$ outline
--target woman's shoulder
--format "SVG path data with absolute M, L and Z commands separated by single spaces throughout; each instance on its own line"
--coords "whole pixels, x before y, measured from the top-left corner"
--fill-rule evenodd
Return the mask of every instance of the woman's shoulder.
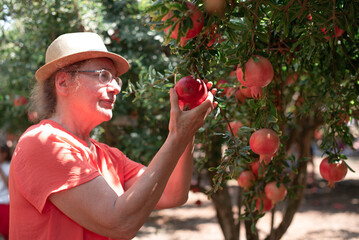
M 22 135 L 19 140 L 19 143 L 24 142 L 32 142 L 33 144 L 38 143 L 42 145 L 49 141 L 51 142 L 59 140 L 61 141 L 65 141 L 68 143 L 76 145 L 80 144 L 84 144 L 84 142 L 68 131 L 59 124 L 53 121 L 49 120 L 43 120 L 36 124 L 29 127 Z
M 31 126 L 23 133 L 19 140 L 23 139 L 21 138 L 26 138 L 28 137 L 33 138 L 39 136 L 39 134 L 50 134 L 56 129 L 54 125 L 55 122 L 48 120 L 43 120 L 38 123 Z

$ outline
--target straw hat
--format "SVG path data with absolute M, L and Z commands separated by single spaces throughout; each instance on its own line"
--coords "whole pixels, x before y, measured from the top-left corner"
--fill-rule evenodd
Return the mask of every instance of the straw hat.
M 108 52 L 108 51 L 101 37 L 95 33 L 87 32 L 79 32 L 75 33 L 69 33 L 61 35 L 51 43 L 46 52 L 45 65 L 38 69 L 34 77 L 40 82 L 47 80 L 51 75 L 61 68 L 72 64 L 81 61 L 94 58 L 100 58 L 104 57 L 112 60 L 117 71 L 118 76 L 123 74 L 129 70 L 129 64 L 126 59 L 114 53 Z

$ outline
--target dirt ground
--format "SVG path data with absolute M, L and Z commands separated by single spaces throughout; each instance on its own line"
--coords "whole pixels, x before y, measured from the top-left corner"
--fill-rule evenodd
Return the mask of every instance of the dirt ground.
M 359 156 L 348 158 L 348 163 L 356 172 L 354 173 L 349 171 L 344 181 L 337 183 L 335 189 L 330 189 L 319 175 L 318 169 L 321 158 L 317 157 L 314 160 L 315 165 L 316 187 L 306 189 L 307 193 L 298 212 L 296 214 L 288 230 L 282 239 L 287 240 L 350 240 L 359 239 Z M 153 212 L 149 219 L 134 239 L 135 240 L 224 240 L 223 236 L 217 220 L 214 207 L 204 194 L 191 192 L 187 203 L 180 207 L 172 209 L 160 210 Z M 269 233 L 270 225 L 270 214 L 267 213 L 258 223 L 260 239 L 262 239 Z M 275 223 L 280 222 L 281 214 L 278 210 L 275 216 Z M 246 239 L 244 236 L 245 230 L 241 226 L 241 239 Z M 201 206 L 196 205 L 197 200 L 201 200 Z M 233 192 L 237 187 L 233 186 Z

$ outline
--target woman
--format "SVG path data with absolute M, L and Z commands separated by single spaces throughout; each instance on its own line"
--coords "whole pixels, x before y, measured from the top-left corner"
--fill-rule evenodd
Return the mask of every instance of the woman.
M 111 119 L 116 96 L 120 92 L 122 81 L 116 77 L 126 72 L 129 66 L 126 60 L 118 55 L 108 52 L 101 38 L 95 33 L 70 33 L 59 36 L 48 48 L 46 54 L 46 64 L 35 73 L 38 85 L 34 92 L 35 105 L 40 107 L 37 111 L 42 121 L 38 124 L 31 127 L 22 135 L 15 150 L 10 171 L 10 236 L 12 240 L 41 239 L 132 239 L 154 209 L 168 208 L 178 206 L 186 202 L 190 184 L 193 160 L 192 155 L 194 135 L 203 124 L 206 117 L 217 104 L 212 101 L 216 90 L 212 90 L 205 102 L 191 111 L 181 112 L 178 106 L 178 99 L 174 89 L 170 90 L 171 108 L 168 137 L 147 168 L 130 160 L 121 151 L 89 138 L 92 129 L 103 122 Z
M 9 233 L 9 199 L 8 182 L 9 170 L 10 166 L 11 154 L 10 148 L 6 145 L 5 144 L 0 146 L 0 234 L 3 238 L 8 239 Z

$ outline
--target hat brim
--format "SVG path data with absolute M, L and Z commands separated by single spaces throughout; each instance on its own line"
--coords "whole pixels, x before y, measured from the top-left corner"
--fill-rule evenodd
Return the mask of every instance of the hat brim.
M 116 71 L 118 76 L 119 76 L 127 72 L 129 68 L 129 64 L 126 59 L 117 54 L 109 52 L 99 51 L 88 51 L 86 52 L 76 53 L 57 59 L 46 64 L 37 70 L 35 74 L 36 81 L 42 82 L 48 79 L 53 74 L 60 69 L 69 65 L 82 61 L 90 59 L 99 58 L 108 58 L 112 60 L 115 66 Z

